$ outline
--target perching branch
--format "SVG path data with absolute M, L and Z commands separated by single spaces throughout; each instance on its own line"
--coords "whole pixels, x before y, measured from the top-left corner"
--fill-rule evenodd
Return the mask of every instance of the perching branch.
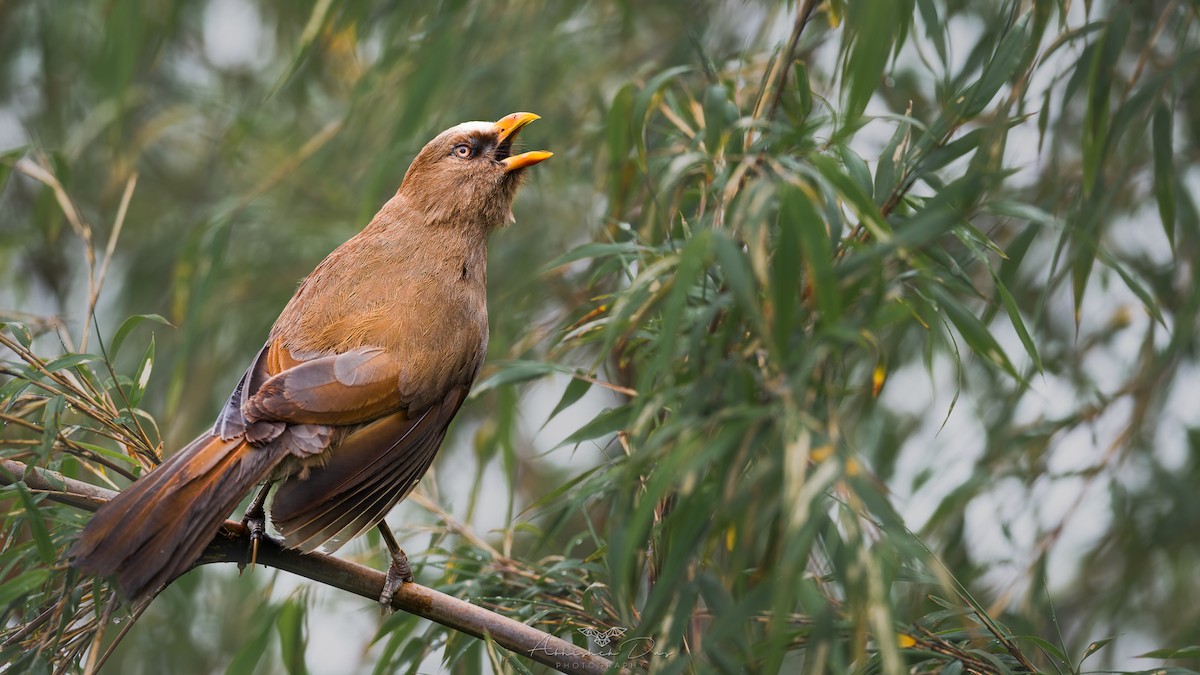
M 486 635 L 503 647 L 564 673 L 605 672 L 613 666 L 609 660 L 580 648 L 564 640 L 517 621 L 416 583 L 405 583 L 396 593 L 391 606 L 481 639 Z M 379 598 L 386 574 L 365 566 L 320 553 L 303 553 L 283 547 L 280 541 L 268 537 L 260 543 L 257 559 L 260 564 L 282 570 L 373 600 Z M 11 485 L 22 480 L 33 492 L 43 494 L 50 500 L 93 512 L 118 493 L 66 477 L 55 472 L 8 460 L 0 460 L 0 483 Z M 227 521 L 202 555 L 197 565 L 222 562 L 245 563 L 249 542 L 248 532 L 240 522 Z

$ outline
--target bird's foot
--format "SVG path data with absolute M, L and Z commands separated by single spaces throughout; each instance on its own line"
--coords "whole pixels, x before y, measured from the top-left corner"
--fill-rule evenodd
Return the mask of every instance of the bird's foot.
M 406 554 L 401 550 L 392 555 L 391 562 L 379 600 L 381 613 L 386 614 L 392 609 L 391 605 L 396 591 L 405 583 L 412 583 L 414 579 Z
M 260 543 L 266 536 L 266 517 L 264 505 L 274 482 L 267 482 L 254 498 L 244 513 L 242 522 L 249 532 L 250 542 L 248 548 L 248 562 L 252 570 L 257 560 Z M 238 563 L 239 574 L 246 568 L 247 560 Z
M 248 509 L 242 520 L 243 525 L 247 528 L 250 540 L 247 553 L 247 558 L 239 563 L 239 575 L 249 563 L 252 571 L 256 563 L 260 544 L 266 533 L 266 517 L 263 509 L 260 505 L 257 509 Z

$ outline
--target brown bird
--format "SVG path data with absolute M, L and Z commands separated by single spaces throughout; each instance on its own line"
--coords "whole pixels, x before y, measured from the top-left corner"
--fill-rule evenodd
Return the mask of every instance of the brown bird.
M 515 112 L 495 122 L 466 122 L 444 131 L 427 144 L 413 160 L 398 190 L 365 229 L 332 252 L 303 282 L 274 325 L 268 339 L 233 392 L 213 427 L 99 509 L 70 553 L 77 569 L 113 578 L 127 599 L 144 599 L 189 569 L 248 490 L 265 482 L 246 513 L 255 552 L 264 531 L 264 504 L 273 483 L 280 482 L 270 513 L 287 546 L 308 552 L 324 545 L 329 551 L 377 524 L 393 555 L 381 601 L 386 607 L 402 582 L 412 580 L 406 557 L 382 520 L 426 472 L 481 367 L 489 338 L 486 299 L 486 242 L 489 232 L 513 220 L 511 206 L 525 169 L 552 156 L 545 151 L 512 154 L 514 137 L 538 115 Z

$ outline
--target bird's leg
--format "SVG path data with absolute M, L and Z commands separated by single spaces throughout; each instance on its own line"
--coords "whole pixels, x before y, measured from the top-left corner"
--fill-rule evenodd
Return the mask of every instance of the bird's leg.
M 413 582 L 414 578 L 406 555 L 385 522 L 380 522 L 378 526 L 379 531 L 391 554 L 391 560 L 379 601 L 382 613 L 389 611 L 395 592 L 406 582 Z
M 244 513 L 242 521 L 249 531 L 250 538 L 249 563 L 252 569 L 256 562 L 260 542 L 265 535 L 265 513 L 264 506 L 270 491 L 275 481 L 267 481 L 256 495 Z M 246 567 L 244 561 L 239 567 L 239 572 Z

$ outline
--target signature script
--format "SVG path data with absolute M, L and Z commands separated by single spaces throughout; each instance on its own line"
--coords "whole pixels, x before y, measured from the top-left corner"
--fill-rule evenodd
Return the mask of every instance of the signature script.
M 606 631 L 598 631 L 593 628 L 584 628 L 579 631 L 594 640 L 597 646 L 603 648 L 598 651 L 585 651 L 558 640 L 551 641 L 551 636 L 543 637 L 529 652 L 530 656 L 539 653 L 549 656 L 575 656 L 591 655 L 609 658 L 623 654 L 628 659 L 638 659 L 652 656 L 667 657 L 673 656 L 673 652 L 655 651 L 653 638 L 643 637 L 624 639 L 613 647 L 609 647 L 614 637 L 619 638 L 627 631 L 623 628 L 611 628 Z M 588 667 L 603 671 L 604 667 L 598 664 L 580 664 L 576 667 Z

